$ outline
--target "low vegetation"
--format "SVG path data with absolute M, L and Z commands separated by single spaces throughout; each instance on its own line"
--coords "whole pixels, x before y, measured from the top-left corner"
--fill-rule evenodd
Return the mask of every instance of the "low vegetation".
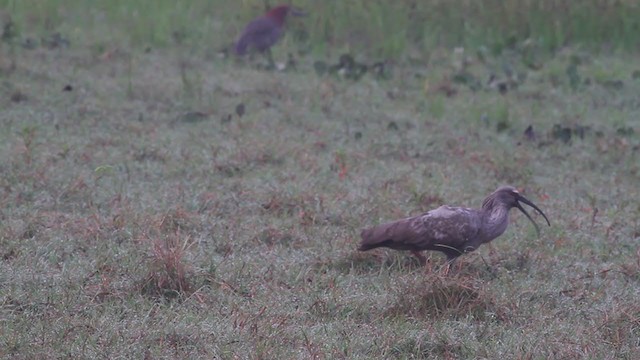
M 174 1 L 113 1 L 93 7 L 84 17 L 73 16 L 89 5 L 79 1 L 0 1 L 4 33 L 0 49 L 0 352 L 2 358 L 329 358 L 638 358 L 640 345 L 640 205 L 640 69 L 636 55 L 638 7 L 623 0 L 601 11 L 600 2 L 588 1 L 565 25 L 555 18 L 578 10 L 548 2 L 459 2 L 460 9 L 434 2 L 357 2 L 349 11 L 375 14 L 361 45 L 349 38 L 348 19 L 330 14 L 347 12 L 339 2 L 297 4 L 313 11 L 311 16 L 291 22 L 290 33 L 273 53 L 283 71 L 265 71 L 261 57 L 237 60 L 221 51 L 247 20 L 263 9 L 261 2 L 193 2 L 177 9 Z M 513 184 L 548 214 L 552 227 L 543 227 L 540 238 L 525 217 L 514 211 L 508 231 L 493 243 L 461 258 L 448 276 L 443 273 L 443 256 L 433 253 L 424 268 L 409 254 L 381 249 L 364 253 L 355 251 L 363 227 L 425 211 L 443 204 L 479 206 L 483 198 L 500 184 Z M 466 26 L 445 26 L 436 40 L 428 30 L 460 17 Z M 369 46 L 387 26 L 398 28 L 376 48 Z M 618 35 L 601 39 L 584 24 Z M 412 5 L 424 21 L 401 17 Z M 545 38 L 542 20 L 558 24 Z M 521 7 L 542 9 L 527 17 Z M 497 11 L 509 22 L 488 18 Z M 554 16 L 541 11 L 556 5 Z

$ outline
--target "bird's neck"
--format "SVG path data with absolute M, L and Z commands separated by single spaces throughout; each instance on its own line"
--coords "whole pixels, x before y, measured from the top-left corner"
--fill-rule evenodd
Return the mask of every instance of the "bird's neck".
M 483 217 L 482 236 L 485 242 L 491 241 L 502 234 L 506 230 L 508 223 L 508 217 L 509 209 L 507 206 L 500 204 L 494 204 L 494 206 L 487 208 L 483 208 Z
M 279 6 L 275 8 L 274 8 L 267 12 L 265 16 L 270 19 L 277 23 L 279 26 L 283 25 L 288 12 L 288 7 L 283 6 Z

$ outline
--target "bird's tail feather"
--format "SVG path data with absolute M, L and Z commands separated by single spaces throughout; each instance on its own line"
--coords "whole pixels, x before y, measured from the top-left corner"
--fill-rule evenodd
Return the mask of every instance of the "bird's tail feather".
M 237 42 L 235 46 L 235 54 L 241 56 L 246 54 L 248 46 L 248 41 L 245 36 L 242 36 Z

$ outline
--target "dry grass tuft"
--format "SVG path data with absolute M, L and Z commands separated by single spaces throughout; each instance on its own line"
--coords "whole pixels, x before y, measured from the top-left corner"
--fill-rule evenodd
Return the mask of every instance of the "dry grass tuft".
M 160 220 L 160 226 L 159 226 L 163 233 L 171 233 L 182 230 L 194 231 L 198 229 L 200 224 L 198 223 L 196 214 L 190 212 L 186 210 L 181 206 L 177 206 L 166 213 Z
M 460 343 L 455 343 L 448 339 L 444 338 L 439 338 L 437 339 L 418 339 L 407 339 L 400 342 L 391 349 L 391 353 L 398 358 L 406 358 L 408 354 L 412 358 L 425 359 L 430 359 L 435 356 L 439 356 L 445 359 L 463 358 L 463 347 Z
M 149 265 L 149 272 L 142 285 L 142 292 L 147 295 L 155 297 L 164 297 L 168 299 L 173 299 L 183 295 L 192 293 L 193 289 L 192 283 L 190 279 L 193 275 L 190 268 L 185 259 L 187 252 L 192 243 L 189 236 L 181 237 L 179 232 L 172 236 L 168 236 L 161 240 L 152 240 L 152 256 Z
M 431 319 L 435 318 L 446 319 L 460 319 L 471 318 L 475 320 L 485 320 L 488 314 L 498 314 L 500 310 L 490 293 L 470 278 L 454 277 L 449 277 L 436 273 L 431 273 L 429 277 L 407 278 L 405 283 L 397 289 L 397 299 L 394 305 L 386 311 L 389 316 L 404 316 L 422 319 Z
M 282 245 L 289 246 L 296 241 L 294 236 L 288 232 L 282 231 L 276 228 L 270 227 L 258 233 L 255 239 L 256 242 L 265 244 L 270 247 L 277 245 Z
M 603 321 L 599 329 L 602 336 L 607 343 L 612 345 L 616 348 L 621 348 L 628 346 L 632 348 L 640 346 L 640 306 L 635 305 L 622 308 L 613 309 L 605 313 Z

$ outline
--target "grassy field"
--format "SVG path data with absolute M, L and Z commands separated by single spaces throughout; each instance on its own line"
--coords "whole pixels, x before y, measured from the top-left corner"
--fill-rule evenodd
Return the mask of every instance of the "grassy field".
M 408 40 L 386 43 L 391 51 L 355 52 L 357 61 L 369 64 L 386 58 L 382 73 L 367 72 L 358 80 L 347 79 L 349 72 L 318 74 L 318 61 L 335 64 L 345 43 L 338 43 L 333 51 L 310 36 L 310 53 L 295 56 L 297 64 L 282 71 L 262 71 L 262 58 L 240 61 L 219 55 L 226 34 L 236 34 L 242 26 L 218 22 L 214 17 L 189 29 L 186 43 L 177 32 L 170 41 L 166 31 L 145 33 L 154 27 L 133 28 L 117 14 L 127 13 L 117 0 L 110 9 L 95 8 L 91 19 L 69 21 L 60 1 L 42 2 L 28 12 L 21 2 L 4 1 L 16 29 L 7 35 L 6 18 L 0 57 L 0 357 L 15 359 L 81 358 L 360 359 L 387 358 L 636 359 L 640 356 L 640 67 L 637 52 L 624 50 L 627 33 L 622 33 L 618 50 L 591 52 L 583 44 L 550 50 L 542 41 L 518 40 L 497 52 L 483 47 L 440 47 L 425 51 Z M 512 212 L 511 225 L 502 237 L 459 260 L 459 268 L 447 277 L 442 273 L 443 255 L 432 253 L 425 268 L 407 253 L 384 250 L 357 253 L 360 229 L 448 204 L 478 207 L 485 196 L 503 183 L 518 187 L 549 216 L 552 227 L 543 226 L 540 238 L 522 213 Z M 284 63 L 291 49 L 305 48 L 305 40 L 290 34 L 273 52 L 277 62 Z M 215 13 L 197 0 L 176 21 Z M 234 11 L 234 19 L 250 19 L 259 3 L 246 1 Z M 312 17 L 295 21 L 293 28 L 318 27 L 318 21 Z M 223 31 L 207 45 L 201 36 L 216 29 Z M 382 55 L 402 51 L 401 60 Z M 112 39 L 101 31 L 115 28 Z M 66 2 L 81 9 L 85 2 Z

